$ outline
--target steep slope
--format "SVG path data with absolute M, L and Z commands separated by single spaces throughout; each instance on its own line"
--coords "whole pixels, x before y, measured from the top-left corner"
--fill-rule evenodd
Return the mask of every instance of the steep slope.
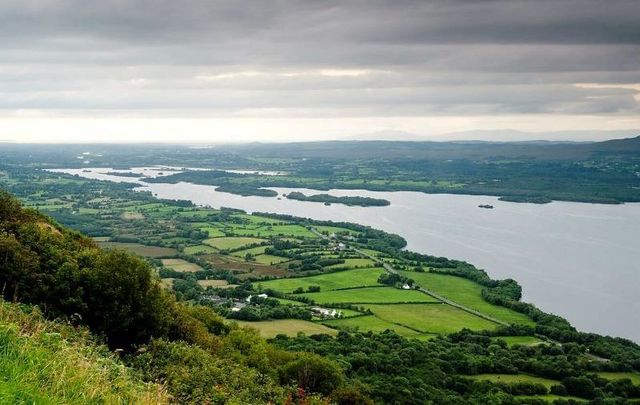
M 159 404 L 168 403 L 169 397 L 162 386 L 155 384 L 147 384 L 134 377 L 133 373 L 111 354 L 105 347 L 96 344 L 86 329 L 73 327 L 60 323 L 45 320 L 37 308 L 33 307 L 2 302 L 0 306 L 0 395 L 0 403 L 76 404 L 103 403 Z

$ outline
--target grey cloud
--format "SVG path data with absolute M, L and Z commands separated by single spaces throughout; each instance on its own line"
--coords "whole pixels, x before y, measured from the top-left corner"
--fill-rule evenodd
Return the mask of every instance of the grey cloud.
M 540 113 L 596 114 L 629 114 L 638 112 L 637 90 L 615 88 L 576 88 L 575 83 L 629 84 L 640 83 L 640 26 L 637 22 L 640 6 L 637 1 L 562 0 L 412 1 L 366 0 L 348 1 L 256 0 L 250 1 L 172 0 L 6 0 L 0 3 L 0 109 L 99 110 L 137 110 L 208 111 L 212 114 L 237 114 L 246 111 L 274 111 L 286 115 L 392 115 Z M 324 69 L 361 69 L 366 74 L 337 76 L 319 74 Z

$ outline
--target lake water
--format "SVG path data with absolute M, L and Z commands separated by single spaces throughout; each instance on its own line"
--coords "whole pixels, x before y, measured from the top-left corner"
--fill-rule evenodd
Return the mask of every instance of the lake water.
M 134 178 L 105 175 L 110 169 L 99 168 L 86 172 L 70 169 L 60 171 L 85 177 L 114 181 L 137 182 L 142 190 L 149 190 L 160 198 L 192 200 L 195 204 L 217 208 L 222 206 L 243 209 L 249 212 L 272 212 L 324 220 L 356 222 L 401 235 L 407 240 L 409 250 L 464 260 L 486 270 L 492 278 L 513 278 L 523 286 L 523 300 L 534 303 L 543 310 L 563 316 L 580 330 L 625 337 L 640 342 L 640 204 L 610 205 L 558 202 L 542 205 L 503 202 L 494 197 L 419 193 L 415 192 L 375 192 L 363 190 L 329 190 L 333 196 L 365 196 L 388 199 L 392 205 L 384 207 L 351 207 L 264 197 L 244 197 L 215 191 L 215 187 L 182 183 L 175 184 L 147 183 Z M 296 191 L 315 194 L 319 191 L 304 189 L 272 188 L 281 194 Z M 132 169 L 147 175 L 157 174 L 158 168 Z M 478 204 L 492 204 L 494 209 L 479 209 Z

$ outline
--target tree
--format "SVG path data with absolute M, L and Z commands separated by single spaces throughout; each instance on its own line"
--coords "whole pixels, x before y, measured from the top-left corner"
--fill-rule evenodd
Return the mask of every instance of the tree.
M 294 383 L 308 392 L 318 393 L 327 395 L 343 383 L 344 377 L 343 371 L 336 362 L 324 358 L 318 355 L 310 353 L 302 353 L 298 358 L 282 366 L 279 371 L 281 380 L 283 384 Z

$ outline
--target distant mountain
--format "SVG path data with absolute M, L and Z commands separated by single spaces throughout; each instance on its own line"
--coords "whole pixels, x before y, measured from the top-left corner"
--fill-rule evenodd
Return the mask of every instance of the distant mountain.
M 376 141 L 445 141 L 471 143 L 494 142 L 516 142 L 539 143 L 560 143 L 593 142 L 615 139 L 634 137 L 640 135 L 640 130 L 586 130 L 564 131 L 530 132 L 506 129 L 504 130 L 481 130 L 454 132 L 438 135 L 421 135 L 405 131 L 385 130 L 351 136 L 340 139 L 350 141 L 361 141 L 365 140 Z

